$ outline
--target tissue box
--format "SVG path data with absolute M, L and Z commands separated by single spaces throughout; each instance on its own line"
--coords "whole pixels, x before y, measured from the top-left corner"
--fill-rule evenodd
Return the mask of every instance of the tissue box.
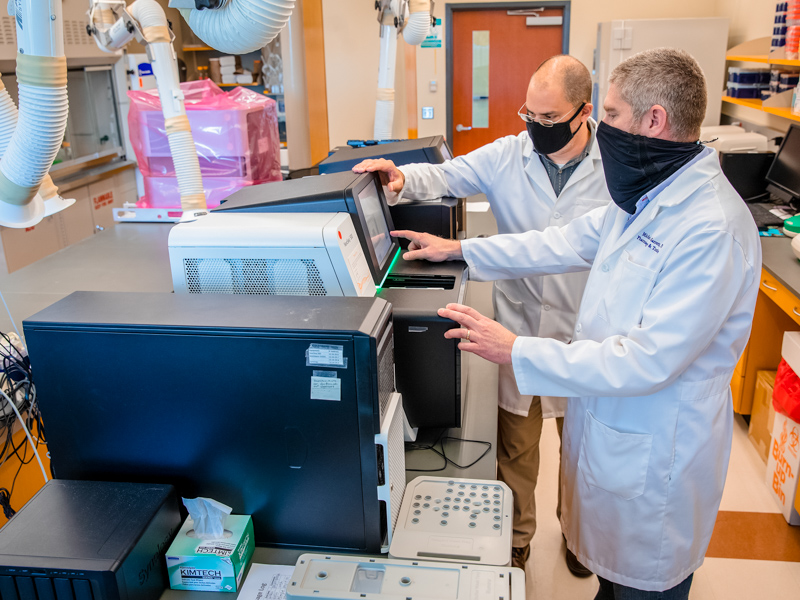
M 243 574 L 251 560 L 254 550 L 254 538 L 252 516 L 231 515 L 226 518 L 225 529 L 232 533 L 231 537 L 214 540 L 201 540 L 187 535 L 193 528 L 192 518 L 187 518 L 167 552 L 166 559 L 170 588 L 177 590 L 235 592 L 239 590 Z

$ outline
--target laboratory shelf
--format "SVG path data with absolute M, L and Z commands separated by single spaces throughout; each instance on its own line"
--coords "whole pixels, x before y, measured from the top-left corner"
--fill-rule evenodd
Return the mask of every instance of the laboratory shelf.
M 789 107 L 776 107 L 762 106 L 762 100 L 733 98 L 724 96 L 722 100 L 727 103 L 736 104 L 771 114 L 783 118 L 800 122 L 800 115 L 792 114 Z
M 767 63 L 770 61 L 766 55 L 727 55 L 725 59 L 729 61 L 742 62 L 748 62 Z

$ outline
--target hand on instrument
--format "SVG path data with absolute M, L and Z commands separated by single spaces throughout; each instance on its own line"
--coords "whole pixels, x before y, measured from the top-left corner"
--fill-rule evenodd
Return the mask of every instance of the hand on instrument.
M 423 233 L 406 230 L 391 231 L 392 237 L 401 237 L 410 240 L 409 248 L 403 255 L 404 260 L 413 260 L 424 259 L 433 262 L 440 262 L 448 260 L 457 260 L 463 258 L 460 241 L 441 238 L 427 233 Z
M 382 186 L 387 186 L 390 191 L 398 193 L 403 189 L 405 179 L 403 174 L 395 165 L 391 160 L 382 159 L 367 159 L 356 165 L 351 170 L 356 173 L 372 172 L 379 171 Z
M 450 319 L 460 324 L 463 327 L 447 330 L 444 335 L 448 339 L 462 339 L 458 346 L 460 350 L 471 352 L 491 362 L 498 364 L 511 364 L 512 349 L 517 336 L 509 331 L 497 322 L 482 315 L 473 308 L 458 304 L 449 304 L 445 307 L 438 310 L 439 316 Z

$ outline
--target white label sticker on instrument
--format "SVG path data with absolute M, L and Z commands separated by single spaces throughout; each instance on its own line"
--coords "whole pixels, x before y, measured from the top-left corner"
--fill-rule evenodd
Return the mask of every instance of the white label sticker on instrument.
M 311 344 L 306 352 L 307 362 L 307 366 L 316 366 L 327 367 L 346 368 L 347 364 L 344 354 L 344 347 L 339 345 Z
M 311 400 L 341 401 L 341 380 L 337 378 L 311 376 Z

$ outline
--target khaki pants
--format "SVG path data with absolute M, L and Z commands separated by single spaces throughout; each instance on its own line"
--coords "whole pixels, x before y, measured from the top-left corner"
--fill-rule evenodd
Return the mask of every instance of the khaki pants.
M 512 547 L 524 547 L 529 544 L 536 530 L 536 514 L 535 491 L 538 478 L 540 458 L 539 447 L 543 421 L 541 403 L 539 396 L 534 396 L 527 417 L 520 416 L 500 408 L 498 412 L 497 456 L 498 470 L 498 478 L 509 486 L 513 492 L 514 506 Z M 561 470 L 559 465 L 557 515 L 560 521 L 561 487 Z M 557 418 L 557 427 L 560 439 L 563 431 L 563 418 Z

